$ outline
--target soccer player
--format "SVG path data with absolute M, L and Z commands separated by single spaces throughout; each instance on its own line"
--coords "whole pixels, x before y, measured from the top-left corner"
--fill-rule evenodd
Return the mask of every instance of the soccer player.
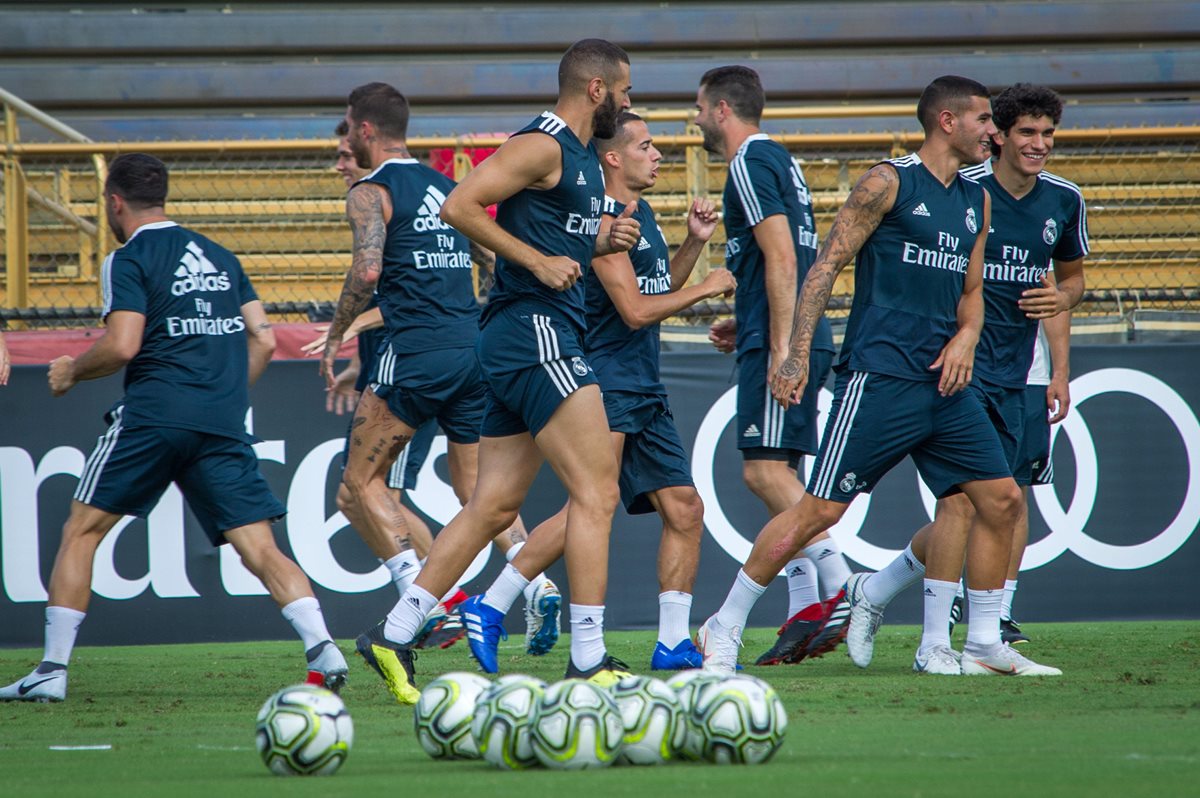
M 658 558 L 659 598 L 659 633 L 651 659 L 652 671 L 700 667 L 701 658 L 690 638 L 689 619 L 703 527 L 703 504 L 693 482 L 688 458 L 673 421 L 659 367 L 659 322 L 703 299 L 726 295 L 736 287 L 736 281 L 726 269 L 714 269 L 698 286 L 684 287 L 705 244 L 714 232 L 719 217 L 708 200 L 695 200 L 687 216 L 688 235 L 672 258 L 653 211 L 641 194 L 655 184 L 661 154 L 654 146 L 646 122 L 630 111 L 619 114 L 614 136 L 597 140 L 606 192 L 602 237 L 623 208 L 634 202 L 642 235 L 631 251 L 593 258 L 591 270 L 584 276 L 587 329 L 583 347 L 599 382 L 611 434 L 611 447 L 620 462 L 619 488 L 624 506 L 630 514 L 658 512 L 664 523 Z M 486 673 L 498 671 L 497 644 L 503 634 L 502 619 L 529 580 L 523 573 L 536 574 L 562 556 L 570 503 L 534 530 L 527 545 L 483 595 L 469 598 L 462 610 L 472 654 Z
M 1011 665 L 999 634 L 999 604 L 974 600 L 1001 596 L 1020 499 L 997 434 L 975 392 L 962 390 L 970 383 L 975 349 L 983 322 L 982 274 L 991 200 L 979 183 L 958 173 L 961 166 L 985 161 L 994 130 L 987 88 L 971 79 L 945 75 L 926 87 L 916 109 L 926 137 L 917 153 L 876 164 L 855 184 L 804 283 L 788 354 L 771 375 L 773 396 L 782 403 L 798 401 L 807 381 L 814 335 L 839 271 L 856 256 L 854 299 L 838 366 L 834 401 L 812 478 L 801 501 L 764 526 L 721 609 L 702 626 L 696 637 L 707 667 L 731 671 L 736 664 L 740 636 L 750 609 L 783 563 L 814 536 L 837 523 L 856 494 L 870 491 L 898 461 L 909 454 L 937 498 L 963 491 L 978 511 L 969 549 L 968 582 L 973 603 L 968 649 L 977 660 L 1000 669 Z
M 488 390 L 475 491 L 463 509 L 437 536 L 425 567 L 383 628 L 372 633 L 370 644 L 395 690 L 415 692 L 410 644 L 426 612 L 494 535 L 510 525 L 544 459 L 548 460 L 567 489 L 571 505 L 566 534 L 566 559 L 571 588 L 571 655 L 567 674 L 611 683 L 626 669 L 607 654 L 603 637 L 603 606 L 607 580 L 608 537 L 618 496 L 617 470 L 596 378 L 583 355 L 585 316 L 582 275 L 594 256 L 630 249 L 641 234 L 630 204 L 603 237 L 599 236 L 604 195 L 603 179 L 592 138 L 613 136 L 617 114 L 629 106 L 629 60 L 622 49 L 604 40 L 586 39 L 572 44 L 559 63 L 559 96 L 553 111 L 544 112 L 471 172 L 448 197 L 441 211 L 444 220 L 496 254 L 496 282 L 482 317 L 478 351 Z M 499 203 L 495 220 L 487 213 L 487 206 Z
M 310 682 L 338 690 L 346 679 L 347 663 L 327 632 L 321 609 L 302 570 L 276 547 L 270 524 L 286 514 L 262 477 L 244 425 L 249 405 L 248 388 L 264 372 L 274 349 L 274 337 L 265 313 L 236 257 L 218 244 L 169 220 L 164 211 L 168 185 L 167 167 L 155 157 L 133 152 L 112 160 L 104 188 L 108 224 L 122 247 L 108 256 L 101 271 L 106 333 L 79 358 L 59 357 L 50 364 L 48 379 L 52 395 L 63 396 L 80 381 L 100 378 L 125 369 L 125 395 L 107 414 L 110 426 L 87 461 L 70 509 L 50 581 L 43 660 L 32 674 L 0 690 L 3 700 L 60 701 L 66 697 L 68 666 L 77 631 L 89 605 L 93 558 L 101 540 L 124 515 L 147 516 L 171 482 L 177 484 L 213 545 L 232 544 L 246 567 L 261 580 L 305 644 Z
M 1085 203 L 1077 186 L 1043 170 L 1064 105 L 1052 89 L 1018 84 L 997 95 L 994 102 L 994 158 L 964 172 L 968 178 L 980 181 L 993 199 L 993 213 L 984 258 L 985 323 L 975 356 L 973 390 L 995 426 L 1013 477 L 1026 493 L 1033 479 L 1033 461 L 1043 459 L 1050 445 L 1046 406 L 1053 401 L 1065 411 L 1065 371 L 1053 388 L 1032 399 L 1030 409 L 1036 419 L 1026 441 L 1026 396 L 1040 320 L 1044 320 L 1065 368 L 1069 310 L 1079 302 L 1084 289 L 1083 260 L 1088 250 Z M 854 663 L 865 668 L 872 659 L 874 638 L 886 606 L 900 591 L 924 577 L 925 612 L 923 637 L 914 662 L 915 671 L 939 674 L 1061 675 L 1061 670 L 1036 664 L 1006 647 L 998 665 L 969 644 L 962 656 L 950 648 L 951 609 L 976 513 L 970 502 L 960 494 L 940 498 L 934 523 L 917 532 L 907 550 L 877 574 L 855 574 L 847 587 L 852 610 L 847 647 Z M 1026 509 L 1015 533 L 1002 592 L 985 597 L 1011 638 L 1011 598 L 1028 534 Z M 980 596 L 971 595 L 971 630 Z
M 695 123 L 702 130 L 705 149 L 724 158 L 730 164 L 723 195 L 727 266 L 738 280 L 734 319 L 715 324 L 709 336 L 722 352 L 736 349 L 738 369 L 737 422 L 745 483 L 774 517 L 796 503 L 804 493 L 796 473 L 803 456 L 817 450 L 817 401 L 835 352 L 829 322 L 822 317 L 814 334 L 808 386 L 799 404 L 784 408 L 773 401 L 768 383 L 769 371 L 786 357 L 797 293 L 816 255 L 817 245 L 810 194 L 799 164 L 780 144 L 769 139 L 759 128 L 766 97 L 757 72 L 745 66 L 725 66 L 708 71 L 700 80 Z M 756 660 L 761 666 L 797 661 L 833 650 L 844 634 L 845 612 L 830 617 L 838 596 L 850 572 L 839 549 L 823 531 L 786 565 L 790 607 L 776 644 Z

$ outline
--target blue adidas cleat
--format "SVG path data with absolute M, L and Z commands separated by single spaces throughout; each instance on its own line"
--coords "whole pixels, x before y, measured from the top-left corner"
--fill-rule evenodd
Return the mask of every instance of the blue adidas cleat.
M 469 598 L 459 606 L 461 617 L 467 631 L 467 639 L 471 655 L 476 661 L 484 672 L 493 674 L 498 672 L 498 647 L 500 639 L 507 639 L 507 634 L 503 626 L 504 615 L 494 608 L 483 603 L 483 595 L 477 595 Z
M 673 671 L 697 668 L 703 667 L 703 656 L 691 639 L 685 639 L 672 649 L 668 649 L 662 642 L 657 642 L 651 660 L 651 671 Z

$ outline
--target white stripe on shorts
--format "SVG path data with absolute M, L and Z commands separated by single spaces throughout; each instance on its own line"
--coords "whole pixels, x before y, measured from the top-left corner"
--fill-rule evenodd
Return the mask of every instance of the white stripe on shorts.
M 816 497 L 829 499 L 851 429 L 860 404 L 868 372 L 854 372 L 848 383 L 839 412 L 829 433 L 829 439 L 823 442 L 823 460 L 813 493 Z
M 96 448 L 87 460 L 75 494 L 74 498 L 84 504 L 89 504 L 92 498 L 100 475 L 105 465 L 116 445 L 121 429 L 122 406 L 115 409 L 113 421 L 108 430 L 99 440 Z
M 404 490 L 404 478 L 411 446 L 411 440 L 405 446 L 389 470 L 387 482 L 389 488 L 396 490 Z

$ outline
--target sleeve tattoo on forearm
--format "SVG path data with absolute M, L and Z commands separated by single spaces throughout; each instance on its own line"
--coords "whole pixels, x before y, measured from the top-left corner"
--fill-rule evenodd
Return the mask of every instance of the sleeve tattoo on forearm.
M 353 258 L 351 267 L 348 272 L 328 334 L 329 339 L 341 338 L 354 320 L 367 306 L 382 268 L 382 252 L 386 236 L 386 226 L 384 222 L 381 193 L 373 187 L 365 187 L 351 191 L 347 198 L 347 214 L 353 234 Z

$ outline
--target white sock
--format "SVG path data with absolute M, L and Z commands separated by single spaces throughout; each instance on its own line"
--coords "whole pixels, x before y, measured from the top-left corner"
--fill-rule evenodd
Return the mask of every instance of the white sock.
M 421 562 L 414 551 L 410 549 L 388 559 L 384 563 L 390 573 L 391 579 L 398 591 L 398 595 L 402 597 L 407 589 L 413 582 L 421 569 Z
M 690 638 L 690 611 L 693 599 L 692 594 L 679 591 L 666 591 L 659 594 L 659 625 L 658 642 L 662 644 L 669 649 L 673 649 L 683 641 Z
M 570 624 L 571 628 L 570 659 L 578 669 L 585 671 L 601 663 L 606 655 L 603 630 L 604 605 L 583 605 L 571 603 L 570 608 Z
M 517 542 L 505 552 L 506 561 L 510 563 L 513 561 L 519 552 L 525 545 L 525 541 Z
M 531 583 L 510 563 L 505 566 L 484 595 L 482 602 L 506 615 L 518 597 L 522 595 L 525 589 Z
M 1001 619 L 1011 621 L 1012 619 L 1012 605 L 1017 588 L 1018 580 L 1005 580 L 1003 600 L 1001 606 Z
M 791 618 L 797 613 L 809 606 L 820 601 L 820 596 L 818 590 L 818 571 L 814 564 L 806 557 L 798 557 L 787 563 L 785 570 L 787 578 L 789 598 L 787 619 Z
M 886 607 L 897 595 L 918 582 L 925 577 L 925 566 L 919 562 L 913 553 L 910 544 L 903 552 L 881 570 L 861 582 L 863 595 L 870 603 L 879 607 Z
M 523 591 L 525 599 L 527 604 L 532 604 L 537 587 L 547 579 L 546 574 L 543 572 L 538 574 L 532 579 L 528 581 Z M 526 545 L 526 541 L 522 541 L 513 545 L 505 554 L 507 562 L 511 563 L 515 558 L 521 549 Z
M 400 644 L 410 644 L 423 625 L 427 616 L 438 603 L 438 599 L 426 590 L 413 583 L 388 614 L 385 624 L 384 635 L 389 641 Z
M 965 647 L 975 654 L 985 653 L 997 647 L 1001 641 L 999 625 L 1001 605 L 1003 600 L 1003 589 L 983 590 L 976 590 L 968 588 L 969 616 L 968 632 Z
M 323 615 L 319 602 L 315 597 L 303 597 L 292 602 L 283 607 L 281 612 L 285 620 L 289 622 L 300 637 L 306 651 L 323 642 L 331 639 Z
M 718 623 L 727 629 L 744 629 L 749 613 L 759 598 L 765 592 L 766 587 L 758 584 L 747 575 L 742 568 L 738 570 L 735 580 L 725 601 L 715 616 Z
M 45 643 L 43 660 L 67 666 L 75 643 L 78 629 L 87 614 L 67 607 L 47 606 L 45 612 Z
M 821 598 L 827 600 L 837 595 L 852 574 L 842 553 L 832 538 L 827 538 L 804 547 L 804 555 L 815 564 L 818 573 Z
M 920 649 L 924 650 L 937 645 L 950 646 L 949 625 L 951 608 L 957 592 L 957 583 L 925 578 L 924 583 L 924 623 Z

